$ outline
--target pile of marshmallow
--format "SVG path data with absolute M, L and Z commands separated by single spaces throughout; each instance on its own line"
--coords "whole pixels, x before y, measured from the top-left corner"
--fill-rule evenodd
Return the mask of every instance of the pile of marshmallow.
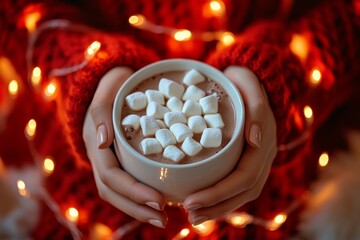
M 222 133 L 221 128 L 225 127 L 221 116 L 218 112 L 218 97 L 214 94 L 206 96 L 206 92 L 195 85 L 199 83 L 203 82 L 207 79 L 197 70 L 193 69 L 186 72 L 183 78 L 183 82 L 187 87 L 175 81 L 165 78 L 161 78 L 158 86 L 158 90 L 146 90 L 145 93 L 139 91 L 132 93 L 125 98 L 127 104 L 130 109 L 134 111 L 140 111 L 146 109 L 146 115 L 140 116 L 136 114 L 130 114 L 123 118 L 121 124 L 125 130 L 130 127 L 137 131 L 140 127 L 144 138 L 140 143 L 143 154 L 146 155 L 162 153 L 164 157 L 178 163 L 186 156 L 195 156 L 204 148 L 209 148 L 220 147 L 222 140 Z M 194 134 L 201 134 L 200 143 L 193 139 Z M 176 146 L 181 144 L 181 150 Z

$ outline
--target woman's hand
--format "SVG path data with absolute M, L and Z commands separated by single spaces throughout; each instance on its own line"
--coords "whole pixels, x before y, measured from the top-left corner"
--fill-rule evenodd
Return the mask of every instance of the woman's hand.
M 256 76 L 249 69 L 241 67 L 229 66 L 224 72 L 234 83 L 239 89 L 244 101 L 245 105 L 246 118 L 245 123 L 245 132 L 246 144 L 241 158 L 236 168 L 231 174 L 213 186 L 195 193 L 186 198 L 183 206 L 189 213 L 189 222 L 196 225 L 208 220 L 220 217 L 226 213 L 232 211 L 248 202 L 257 198 L 260 194 L 268 176 L 273 160 L 277 154 L 276 133 L 276 123 L 265 92 Z
M 147 222 L 158 227 L 163 228 L 166 224 L 166 216 L 163 210 L 165 203 L 163 196 L 155 190 L 139 182 L 122 170 L 114 153 L 109 147 L 112 143 L 114 138 L 114 134 L 112 122 L 112 107 L 117 91 L 124 82 L 132 73 L 131 69 L 124 67 L 116 67 L 104 75 L 99 84 L 85 118 L 83 130 L 83 137 L 86 147 L 88 156 L 91 162 L 94 175 L 100 197 L 125 213 L 143 222 Z

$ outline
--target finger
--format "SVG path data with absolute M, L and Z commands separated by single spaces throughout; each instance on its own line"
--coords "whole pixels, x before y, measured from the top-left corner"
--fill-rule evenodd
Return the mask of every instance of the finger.
M 145 204 L 157 210 L 160 210 L 164 208 L 165 202 L 163 196 L 155 190 L 139 182 L 121 169 L 118 161 L 112 150 L 110 148 L 104 149 L 96 149 L 96 141 L 94 141 L 95 131 L 87 131 L 86 142 L 87 151 L 92 165 L 92 169 L 97 170 L 98 175 L 103 184 L 119 194 L 127 198 L 140 204 Z M 86 118 L 84 125 L 89 127 L 89 129 L 94 129 L 94 124 L 90 118 Z
M 266 165 L 254 187 L 250 190 L 244 192 L 213 206 L 206 208 L 201 208 L 197 210 L 190 212 L 188 217 L 188 221 L 192 224 L 197 225 L 203 222 L 211 219 L 215 219 L 221 217 L 226 213 L 230 212 L 255 199 L 259 196 L 264 186 L 269 174 L 272 161 L 268 160 Z M 268 158 L 270 159 L 274 153 L 269 152 Z
M 224 201 L 252 188 L 258 180 L 260 175 L 267 163 L 267 161 L 272 161 L 274 159 L 276 152 L 276 146 L 274 126 L 275 122 L 273 118 L 268 118 L 265 124 L 264 135 L 264 142 L 266 142 L 262 148 L 252 148 L 250 147 L 246 148 L 235 170 L 231 174 L 221 181 L 211 187 L 195 193 L 186 198 L 184 202 L 184 207 L 187 211 L 212 206 Z M 271 158 L 266 158 L 271 155 Z
M 224 72 L 234 83 L 238 88 L 244 100 L 246 110 L 245 121 L 245 136 L 248 142 L 251 146 L 259 148 L 261 144 L 262 133 L 264 126 L 264 120 L 266 117 L 267 110 L 266 98 L 263 94 L 261 86 L 258 79 L 254 73 L 250 70 L 243 67 L 232 66 L 227 68 Z
M 138 220 L 142 222 L 147 222 L 157 227 L 164 228 L 167 222 L 167 218 L 165 212 L 161 211 L 157 211 L 150 207 L 135 203 L 127 198 L 120 195 L 115 192 L 109 188 L 104 184 L 102 182 L 97 171 L 98 170 L 94 170 L 94 175 L 97 186 L 99 190 L 99 194 L 101 198 L 108 202 L 126 214 L 133 217 Z
M 111 144 L 114 137 L 114 133 L 112 125 L 112 105 L 115 97 L 118 90 L 127 78 L 132 74 L 132 69 L 125 67 L 117 67 L 112 69 L 105 74 L 100 81 L 89 109 L 90 114 L 95 124 L 97 131 L 97 148 L 106 148 Z

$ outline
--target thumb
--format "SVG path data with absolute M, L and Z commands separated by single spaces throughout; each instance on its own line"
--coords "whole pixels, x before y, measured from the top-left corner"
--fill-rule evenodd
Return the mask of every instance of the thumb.
M 89 112 L 92 119 L 96 128 L 97 136 L 97 144 L 98 148 L 105 148 L 110 146 L 114 138 L 114 133 L 112 121 L 112 108 L 115 97 L 118 90 L 125 81 L 133 72 L 130 68 L 124 67 L 115 67 L 107 72 L 100 81 L 89 108 Z
M 253 147 L 260 148 L 261 144 L 263 128 L 265 124 L 267 111 L 267 100 L 266 96 L 264 96 L 262 88 L 258 79 L 254 73 L 249 69 L 244 67 L 230 66 L 224 72 L 227 77 L 231 79 L 238 88 L 243 98 L 246 112 L 245 117 L 245 136 L 248 143 Z

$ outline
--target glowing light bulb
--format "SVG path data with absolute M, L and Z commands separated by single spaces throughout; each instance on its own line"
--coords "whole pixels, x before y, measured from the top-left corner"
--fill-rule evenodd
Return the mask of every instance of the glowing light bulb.
M 188 236 L 190 232 L 191 231 L 187 228 L 185 228 L 181 230 L 180 233 L 180 237 L 184 238 Z
M 30 119 L 27 124 L 25 128 L 25 133 L 26 137 L 30 140 L 35 136 L 37 124 L 35 120 L 34 119 Z
M 215 228 L 216 222 L 215 220 L 209 220 L 195 226 L 193 225 L 195 232 L 201 236 L 205 236 L 209 235 L 213 232 Z
M 104 239 L 102 240 L 108 239 L 112 239 L 112 235 L 113 233 L 111 229 L 107 226 L 101 223 L 96 223 L 92 229 L 90 231 L 90 235 L 89 239 L 94 239 L 92 240 L 99 239 L 97 240 Z
M 145 21 L 145 19 L 143 15 L 137 14 L 138 15 L 134 15 L 130 16 L 130 18 L 128 20 L 131 25 L 136 26 L 141 26 Z
M 277 224 L 282 224 L 286 221 L 287 217 L 287 215 L 283 213 L 279 213 L 281 214 L 276 215 L 273 221 Z
M 18 94 L 18 82 L 16 80 L 12 80 L 9 84 L 8 87 L 8 91 L 10 95 L 14 96 Z
M 316 68 L 312 70 L 310 80 L 311 78 L 311 82 L 314 84 L 317 84 L 321 82 L 322 76 L 321 72 L 317 69 Z
M 329 157 L 328 153 L 325 152 L 321 154 L 319 158 L 319 166 L 322 167 L 326 167 L 328 165 L 329 161 Z
M 77 209 L 73 207 L 71 207 L 67 209 L 65 213 L 66 218 L 70 221 L 74 223 L 76 223 L 77 222 L 79 217 L 79 213 Z
M 299 57 L 301 60 L 305 60 L 308 54 L 308 43 L 307 39 L 303 36 L 299 34 L 294 34 L 292 37 L 292 39 L 289 46 L 292 53 Z
M 17 183 L 17 187 L 20 195 L 25 196 L 27 196 L 26 185 L 24 181 L 20 180 L 18 180 Z
M 55 165 L 53 160 L 49 157 L 48 157 L 44 159 L 43 166 L 43 170 L 46 174 L 50 174 L 54 171 Z
M 44 89 L 43 94 L 46 100 L 51 100 L 55 99 L 57 92 L 57 85 L 56 81 L 52 80 L 54 81 L 49 82 L 45 88 Z
M 179 30 L 174 33 L 173 36 L 176 41 L 187 41 L 191 39 L 192 38 L 192 34 L 189 30 L 183 29 L 181 30 Z
M 86 58 L 87 59 L 91 59 L 99 50 L 101 46 L 101 43 L 99 41 L 95 41 L 93 42 L 92 42 L 86 50 L 85 54 Z
M 25 17 L 25 26 L 29 33 L 33 32 L 35 30 L 37 22 L 40 20 L 41 16 L 40 12 L 37 11 L 37 12 L 28 13 Z
M 308 119 L 311 119 L 313 116 L 313 112 L 311 107 L 307 105 L 306 107 L 305 105 L 303 112 L 304 112 L 304 116 Z
M 245 227 L 245 226 L 253 221 L 253 217 L 246 213 L 235 213 L 231 215 L 229 219 L 230 224 L 236 227 L 240 227 L 241 228 Z
M 222 34 L 220 38 L 221 43 L 225 46 L 229 46 L 233 44 L 235 42 L 235 38 L 233 34 L 229 32 L 226 32 Z
M 32 72 L 31 77 L 31 84 L 35 87 L 39 85 L 41 81 L 42 77 L 41 79 L 41 69 L 39 67 L 35 67 Z
M 209 2 L 209 7 L 211 11 L 212 15 L 216 16 L 220 16 L 224 15 L 225 11 L 225 6 L 223 2 L 219 0 L 213 0 Z

